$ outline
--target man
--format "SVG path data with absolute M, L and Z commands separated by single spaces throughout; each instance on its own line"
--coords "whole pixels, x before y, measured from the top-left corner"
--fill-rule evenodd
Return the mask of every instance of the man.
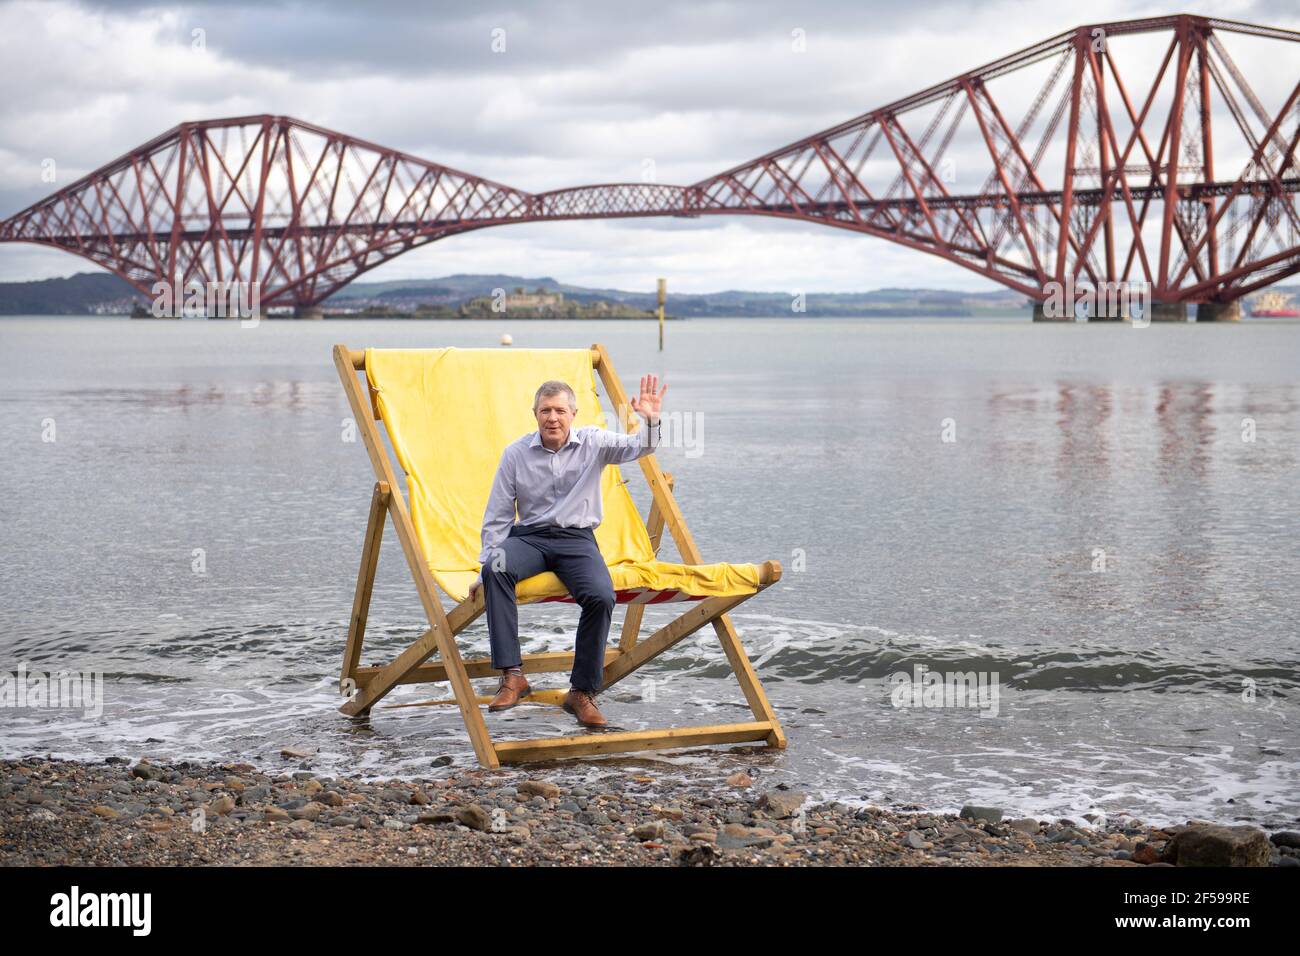
M 488 707 L 490 711 L 507 710 L 532 691 L 522 672 L 515 585 L 520 581 L 549 570 L 555 573 L 581 608 L 569 689 L 562 706 L 584 726 L 603 726 L 607 723 L 593 699 L 603 685 L 604 655 L 615 599 L 611 578 L 592 530 L 602 521 L 601 476 L 606 465 L 630 462 L 653 452 L 659 443 L 661 407 L 667 384 L 657 391 L 658 377 L 645 374 L 631 406 L 647 423 L 637 434 L 626 435 L 591 426 L 570 428 L 577 412 L 576 395 L 564 381 L 546 381 L 536 391 L 533 409 L 539 429 L 508 444 L 501 457 L 484 515 L 479 577 L 470 588 L 471 599 L 483 587 L 493 668 L 502 671 L 498 692 Z

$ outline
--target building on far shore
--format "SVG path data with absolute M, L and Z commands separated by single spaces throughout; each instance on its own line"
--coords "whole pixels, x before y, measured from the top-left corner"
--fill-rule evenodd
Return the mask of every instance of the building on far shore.
M 504 316 L 511 318 L 553 318 L 566 319 L 611 318 L 642 319 L 655 318 L 655 313 L 634 307 L 624 303 L 601 300 L 586 301 L 568 300 L 560 291 L 548 291 L 540 287 L 531 292 L 516 286 L 513 291 L 502 296 L 480 296 L 467 300 L 458 310 L 461 316 L 476 319 L 485 319 Z
M 554 311 L 560 308 L 564 300 L 563 294 L 559 292 L 547 292 L 539 287 L 533 293 L 526 292 L 523 287 L 516 287 L 513 293 L 507 294 L 504 298 L 504 305 L 507 313 L 513 310 L 540 311 Z

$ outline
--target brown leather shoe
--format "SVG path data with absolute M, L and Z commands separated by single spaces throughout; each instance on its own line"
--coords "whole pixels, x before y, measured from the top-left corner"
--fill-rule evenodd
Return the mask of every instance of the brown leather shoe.
M 583 691 L 571 688 L 564 698 L 562 706 L 565 711 L 576 716 L 578 722 L 586 726 L 599 727 L 604 726 L 608 723 L 596 706 L 593 695 Z
M 531 688 L 526 679 L 521 675 L 507 673 L 502 675 L 497 693 L 489 705 L 488 710 L 494 712 L 509 709 L 517 704 L 521 698 L 528 696 L 531 692 Z

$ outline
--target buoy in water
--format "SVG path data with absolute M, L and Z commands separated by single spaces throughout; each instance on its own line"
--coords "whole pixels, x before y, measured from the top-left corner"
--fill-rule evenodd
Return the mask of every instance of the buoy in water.
M 508 333 L 502 333 L 500 340 L 500 344 L 504 346 L 512 345 L 513 340 L 511 335 Z

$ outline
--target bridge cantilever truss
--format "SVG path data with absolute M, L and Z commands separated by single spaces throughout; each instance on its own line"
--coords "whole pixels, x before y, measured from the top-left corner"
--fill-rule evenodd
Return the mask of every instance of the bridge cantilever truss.
M 1297 141 L 1300 136 L 1300 81 L 1270 110 L 1256 95 L 1219 35 L 1248 38 L 1299 69 L 1300 33 L 1197 16 L 1183 15 L 1081 26 L 689 186 L 642 183 L 602 184 L 531 193 L 287 117 L 264 115 L 184 123 L 0 223 L 0 241 L 32 242 L 80 254 L 128 280 L 149 296 L 155 283 L 259 282 L 261 305 L 316 305 L 359 275 L 414 247 L 471 230 L 517 222 L 651 216 L 758 215 L 818 223 L 883 238 L 951 261 L 1041 301 L 1049 283 L 1147 282 L 1157 302 L 1227 302 L 1300 270 Z M 1149 66 L 1150 81 L 1128 85 Z

